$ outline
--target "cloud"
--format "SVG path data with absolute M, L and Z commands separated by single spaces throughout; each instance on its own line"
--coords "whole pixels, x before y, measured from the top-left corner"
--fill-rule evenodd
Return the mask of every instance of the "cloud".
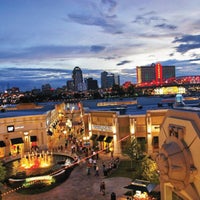
M 126 64 L 131 62 L 132 61 L 125 60 L 123 61 L 122 61 L 119 63 L 117 63 L 117 66 L 125 65 Z
M 107 47 L 99 45 L 85 46 L 61 46 L 51 45 L 47 45 L 45 46 L 36 46 L 17 50 L 5 51 L 0 51 L 0 60 L 15 59 L 36 59 L 55 58 L 61 58 L 66 57 L 64 58 L 71 56 L 76 55 L 80 57 L 80 55 L 84 55 L 92 53 L 98 53 L 102 51 Z
M 111 13 L 114 11 L 117 6 L 117 2 L 114 0 L 101 0 L 102 5 L 107 7 L 108 12 Z
M 155 27 L 164 29 L 173 30 L 177 29 L 177 26 L 164 23 L 160 24 L 155 25 Z
M 151 12 L 144 13 L 136 16 L 134 20 L 131 22 L 139 24 L 150 25 L 158 22 L 161 23 L 159 22 L 163 22 L 167 21 L 165 19 L 160 17 L 155 14 L 157 13 L 153 11 L 149 11 Z
M 78 12 L 74 11 L 72 14 L 72 12 L 67 15 L 68 18 L 63 20 L 68 21 L 74 22 L 81 25 L 94 26 L 96 26 L 102 28 L 106 33 L 117 34 L 122 34 L 123 32 L 122 28 L 124 27 L 124 24 L 123 24 L 117 20 L 117 16 L 115 12 L 115 8 L 117 7 L 117 2 L 113 0 L 101 0 L 101 2 L 99 5 L 94 3 L 90 3 L 88 6 L 88 9 L 83 12 Z
M 172 42 L 175 43 L 182 43 L 180 44 L 176 47 L 177 52 L 179 52 L 183 54 L 193 49 L 197 49 L 200 48 L 200 35 L 184 35 L 178 38 L 174 38 L 176 39 Z
M 102 51 L 106 48 L 103 46 L 93 45 L 92 47 L 91 45 L 90 51 L 93 52 L 97 53 Z

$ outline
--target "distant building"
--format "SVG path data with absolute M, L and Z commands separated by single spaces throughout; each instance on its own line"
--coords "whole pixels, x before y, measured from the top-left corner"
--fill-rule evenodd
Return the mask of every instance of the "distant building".
M 107 77 L 107 88 L 109 88 L 113 87 L 114 83 L 114 74 L 108 74 Z
M 52 90 L 51 89 L 51 85 L 49 84 L 45 84 L 43 85 L 42 86 L 42 90 L 43 92 L 48 91 Z
M 85 79 L 85 80 L 87 88 L 87 90 L 97 90 L 98 88 L 98 84 L 97 80 L 95 80 L 92 78 L 89 78 Z
M 82 69 L 81 71 L 80 67 L 76 66 L 73 70 L 72 73 L 72 77 L 74 85 L 74 91 L 83 91 L 83 80 Z
M 115 85 L 120 85 L 120 79 L 119 75 L 111 73 L 109 75 L 109 73 L 105 71 L 101 73 L 101 88 L 103 89 L 113 87 Z
M 73 91 L 74 89 L 74 81 L 72 80 L 67 80 L 67 88 L 69 91 Z
M 175 66 L 163 66 L 159 63 L 155 64 L 154 63 L 150 66 L 138 66 L 136 67 L 137 79 L 137 84 L 139 84 L 147 82 L 161 83 L 167 80 L 167 79 L 174 78 L 176 77 L 175 72 Z
M 102 89 L 107 88 L 107 78 L 108 72 L 105 71 L 101 73 L 101 87 Z
M 118 74 L 114 74 L 114 84 L 116 85 L 120 85 L 120 76 Z

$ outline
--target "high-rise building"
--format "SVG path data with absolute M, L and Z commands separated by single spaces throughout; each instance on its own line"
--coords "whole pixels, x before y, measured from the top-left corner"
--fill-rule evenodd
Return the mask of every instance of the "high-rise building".
M 113 87 L 114 83 L 114 74 L 110 73 L 112 74 L 108 74 L 107 77 L 107 88 L 109 88 Z
M 74 85 L 74 91 L 83 91 L 83 80 L 82 69 L 81 71 L 80 67 L 76 66 L 73 70 L 72 73 L 72 77 Z
M 67 89 L 71 91 L 75 90 L 74 89 L 74 81 L 72 80 L 67 80 Z
M 101 88 L 103 89 L 113 87 L 115 85 L 120 85 L 120 79 L 119 75 L 111 73 L 109 75 L 109 73 L 105 71 L 101 73 Z
M 138 66 L 136 67 L 137 79 L 137 84 L 145 83 L 146 82 L 150 82 L 161 83 L 170 78 L 175 78 L 175 66 L 163 66 L 159 63 L 155 64 L 153 63 L 152 65 L 148 66 Z
M 98 84 L 97 80 L 95 80 L 92 78 L 88 78 L 84 81 L 86 82 L 87 90 L 97 90 L 98 88 Z
M 114 74 L 114 84 L 116 85 L 120 85 L 120 76 L 118 74 Z
M 101 88 L 103 89 L 107 88 L 107 78 L 108 72 L 104 71 L 101 73 Z

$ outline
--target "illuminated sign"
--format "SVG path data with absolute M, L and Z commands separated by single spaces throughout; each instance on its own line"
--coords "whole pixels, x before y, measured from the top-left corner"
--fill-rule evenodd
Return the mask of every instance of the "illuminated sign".
M 14 126 L 12 125 L 8 126 L 7 127 L 7 132 L 14 132 Z
M 92 129 L 95 130 L 108 132 L 112 132 L 113 128 L 112 130 L 112 126 L 108 126 L 96 125 L 92 125 Z
M 14 128 L 16 129 L 15 130 L 19 129 L 23 129 L 25 127 L 23 126 L 18 126 Z
M 155 67 L 156 75 L 156 81 L 158 82 L 162 81 L 162 65 L 159 63 L 157 63 Z

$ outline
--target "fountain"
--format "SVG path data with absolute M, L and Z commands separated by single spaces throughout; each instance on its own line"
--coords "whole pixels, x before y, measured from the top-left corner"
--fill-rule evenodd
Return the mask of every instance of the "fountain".
M 52 152 L 51 154 L 47 151 L 48 152 L 41 151 L 43 152 L 38 154 L 37 152 L 28 153 L 28 155 L 26 155 L 20 160 L 21 166 L 22 168 L 27 169 L 44 168 L 50 166 L 50 165 L 52 161 Z
M 16 160 L 6 164 L 6 166 L 8 173 L 8 184 L 12 187 L 16 188 L 18 187 L 27 188 L 25 189 L 30 188 L 30 191 L 32 191 L 35 184 L 35 188 L 37 188 L 39 184 L 45 186 L 54 184 L 54 183 L 63 181 L 68 177 L 72 170 L 74 165 L 73 162 L 74 162 L 73 158 L 63 155 L 55 155 L 54 156 L 52 152 L 45 151 L 47 152 L 43 151 L 41 153 L 33 152 L 29 152 L 25 155 L 19 160 Z

